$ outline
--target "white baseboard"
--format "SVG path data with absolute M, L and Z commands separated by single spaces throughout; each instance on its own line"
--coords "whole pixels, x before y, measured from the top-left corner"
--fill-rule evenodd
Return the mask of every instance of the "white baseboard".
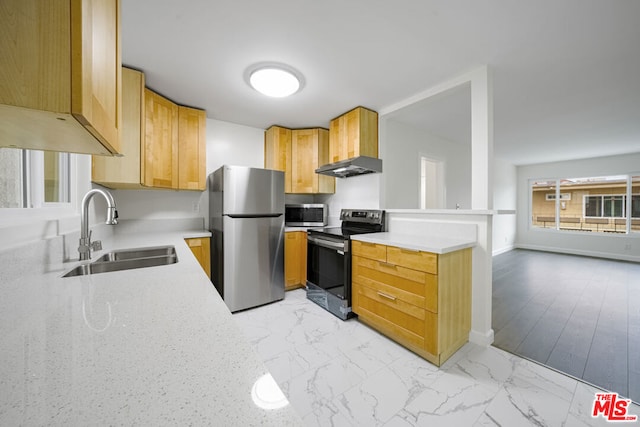
M 500 255 L 500 254 L 508 252 L 516 248 L 516 246 L 514 245 L 510 245 L 503 248 L 496 250 L 492 252 L 492 256 Z
M 586 250 L 581 250 L 570 248 L 563 248 L 534 245 L 524 244 L 516 244 L 515 248 L 557 253 L 575 255 L 585 256 L 617 260 L 636 262 L 640 262 L 640 256 L 627 255 L 614 253 L 610 253 Z
M 484 333 L 479 332 L 472 329 L 469 334 L 469 341 L 476 344 L 487 347 L 493 343 L 494 339 L 494 332 L 492 328 L 488 332 Z

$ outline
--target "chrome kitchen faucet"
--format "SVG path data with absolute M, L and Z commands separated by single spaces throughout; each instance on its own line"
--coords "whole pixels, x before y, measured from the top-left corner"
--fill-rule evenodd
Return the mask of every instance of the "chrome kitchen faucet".
M 91 233 L 89 229 L 88 208 L 89 202 L 95 194 L 100 194 L 107 200 L 107 214 L 106 225 L 116 225 L 118 216 L 114 199 L 108 191 L 97 189 L 92 189 L 86 193 L 82 201 L 81 216 L 81 233 L 78 250 L 80 260 L 87 260 L 91 258 L 91 250 L 102 250 L 102 245 L 100 240 L 91 243 Z

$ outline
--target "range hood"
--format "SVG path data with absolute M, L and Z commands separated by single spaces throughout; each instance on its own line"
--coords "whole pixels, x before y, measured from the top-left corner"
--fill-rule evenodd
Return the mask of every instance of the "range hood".
M 359 175 L 371 173 L 378 173 L 382 172 L 382 160 L 377 158 L 362 156 L 344 160 L 322 166 L 315 170 L 316 173 L 340 178 L 344 178 Z

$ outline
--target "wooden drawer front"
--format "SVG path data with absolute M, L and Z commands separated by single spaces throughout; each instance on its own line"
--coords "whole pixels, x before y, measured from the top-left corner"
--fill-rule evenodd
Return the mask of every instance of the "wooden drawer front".
M 399 298 L 392 293 L 393 288 L 388 289 L 392 292 L 385 292 L 387 289 L 382 290 L 378 288 L 369 287 L 366 283 L 358 283 L 357 288 L 361 294 L 372 300 L 414 317 L 423 321 L 425 316 L 425 311 L 423 308 L 407 302 Z
M 409 303 L 433 312 L 437 312 L 438 289 L 436 276 L 422 272 L 388 264 L 360 257 L 354 256 L 352 260 L 352 277 L 354 282 L 359 282 Z
M 385 262 L 387 259 L 387 246 L 373 243 L 356 241 L 352 241 L 352 254 L 355 255 L 377 260 Z
M 365 317 L 370 316 L 374 316 L 380 321 L 384 321 L 393 332 L 408 340 L 421 349 L 424 345 L 425 323 L 424 319 L 417 318 L 406 313 L 390 305 L 386 302 L 381 302 L 380 297 L 372 298 L 372 291 L 367 287 L 354 284 L 353 289 L 354 307 L 358 308 L 357 314 Z M 423 309 L 422 314 L 426 313 Z
M 387 249 L 387 262 L 413 269 L 422 271 L 433 274 L 438 274 L 438 255 L 428 252 L 416 251 L 390 246 Z
M 380 297 L 377 292 L 354 282 L 353 289 L 353 307 L 355 312 L 363 318 L 371 321 L 381 328 L 382 332 L 397 340 L 407 342 L 434 355 L 438 355 L 437 340 L 437 314 L 421 310 L 421 317 L 415 317 L 399 309 L 391 303 Z

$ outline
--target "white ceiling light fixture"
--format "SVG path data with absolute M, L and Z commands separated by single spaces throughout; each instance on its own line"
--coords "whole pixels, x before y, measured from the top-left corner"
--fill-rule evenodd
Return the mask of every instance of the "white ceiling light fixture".
M 293 95 L 301 89 L 303 85 L 303 80 L 300 73 L 288 66 L 281 64 L 268 63 L 270 64 L 261 64 L 250 67 L 245 75 L 245 79 L 252 88 L 261 93 L 270 97 L 281 98 Z

